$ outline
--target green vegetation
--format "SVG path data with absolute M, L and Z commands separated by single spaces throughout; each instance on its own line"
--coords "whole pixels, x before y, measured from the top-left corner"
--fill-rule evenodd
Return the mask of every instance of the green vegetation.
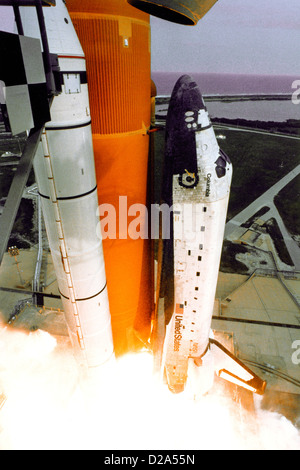
M 273 136 L 254 134 L 236 131 L 222 130 L 222 134 L 226 136 L 226 140 L 222 141 L 222 148 L 229 156 L 233 164 L 233 178 L 231 188 L 231 194 L 228 212 L 229 220 L 246 207 L 299 164 L 300 146 L 300 141 Z
M 244 246 L 232 243 L 232 242 L 225 240 L 223 244 L 223 248 L 221 260 L 220 271 L 227 273 L 238 273 L 243 274 L 248 272 L 248 267 L 236 259 L 236 255 L 240 253 L 245 253 L 249 250 Z
M 228 213 L 228 219 L 232 218 L 298 165 L 300 158 L 300 141 L 273 136 L 247 133 L 222 129 L 221 133 L 227 138 L 219 142 L 222 148 L 229 156 L 233 164 L 233 176 Z M 275 199 L 276 205 L 283 218 L 284 222 L 291 234 L 295 235 L 300 234 L 300 212 L 299 208 L 300 192 L 300 176 L 292 181 Z M 224 241 L 221 265 L 222 272 L 239 273 L 244 273 L 249 270 L 245 265 L 235 259 L 236 254 L 248 251 L 245 247 Z M 155 202 L 160 202 L 160 189 L 162 182 L 162 173 L 165 137 L 165 132 L 162 130 L 154 134 L 155 149 L 154 164 L 155 192 Z M 282 238 L 281 233 L 276 223 L 266 226 L 274 241 L 275 246 L 282 261 L 287 264 L 293 265 Z M 253 219 L 262 215 L 267 211 L 269 207 L 264 207 L 248 221 L 250 226 Z
M 220 118 L 216 118 L 211 120 L 215 125 L 216 123 L 229 125 L 238 126 L 249 128 L 256 130 L 262 130 L 270 132 L 280 133 L 294 135 L 300 135 L 300 120 L 290 119 L 286 121 L 282 122 L 268 121 L 249 121 L 245 119 L 234 119 Z
M 8 246 L 16 245 L 20 248 L 26 248 L 30 247 L 30 242 L 36 243 L 36 237 L 33 228 L 34 207 L 33 202 L 29 199 L 22 199 L 19 207 L 15 222 L 13 228 L 9 241 Z
M 14 172 L 11 167 L 0 167 L 0 200 L 3 198 L 7 197 L 10 187 L 14 174 Z
M 6 152 L 10 152 L 12 156 L 4 157 L 0 157 L 0 161 L 3 166 L 0 166 L 0 202 L 2 198 L 1 206 L 5 204 L 5 199 L 8 195 L 16 170 L 20 160 L 19 156 L 21 155 L 26 142 L 26 134 L 23 133 L 14 137 L 10 135 L 7 138 L 7 134 L 0 134 L 0 155 Z M 33 223 L 34 209 L 32 201 L 28 199 L 22 199 L 18 211 L 8 244 L 9 246 L 16 245 L 20 248 L 27 248 L 30 246 L 30 242 L 36 242 L 36 237 L 33 230 Z M 32 185 L 35 181 L 35 177 L 33 168 L 28 179 L 27 186 Z M 14 165 L 6 165 L 9 163 Z
M 18 166 L 19 161 L 19 157 L 22 153 L 26 140 L 26 135 L 27 134 L 23 133 L 14 137 L 7 133 L 3 134 L 0 133 L 0 162 L 1 164 L 14 163 Z M 14 176 L 15 171 L 13 166 L 0 166 L 0 200 L 8 195 L 9 189 Z M 5 152 L 10 152 L 12 156 L 6 157 L 1 157 Z M 31 185 L 34 181 L 33 172 L 30 176 Z M 0 123 L 1 121 L 1 114 L 0 116 Z
M 219 143 L 231 159 L 233 166 L 233 176 L 231 188 L 231 193 L 228 211 L 228 219 L 232 218 L 271 187 L 282 177 L 288 173 L 299 164 L 300 154 L 300 141 L 273 136 L 247 133 L 222 129 L 222 134 L 227 137 Z M 154 134 L 155 150 L 154 164 L 155 184 L 155 201 L 159 203 L 159 193 L 161 185 L 164 149 L 165 132 L 164 129 Z
M 228 213 L 228 220 L 233 217 L 299 164 L 300 156 L 300 141 L 269 135 L 258 134 L 222 129 L 221 133 L 227 138 L 219 142 L 223 149 L 229 156 L 233 164 L 233 176 Z M 275 197 L 275 203 L 282 217 L 287 228 L 292 235 L 300 235 L 300 212 L 299 208 L 300 192 L 300 176 L 298 176 Z M 154 144 L 153 164 L 154 193 L 152 202 L 160 203 L 160 192 L 163 181 L 162 177 L 165 140 L 165 129 L 150 135 Z M 280 132 L 300 135 L 300 121 L 290 120 L 284 123 L 269 122 L 269 123 L 238 120 L 228 120 L 224 119 L 217 122 L 267 130 L 271 132 Z M 235 272 L 245 273 L 249 268 L 235 259 L 236 254 L 245 252 L 248 248 L 225 241 L 220 269 L 225 272 Z M 12 233 L 21 233 L 30 239 L 30 227 L 32 223 L 33 210 L 31 202 L 27 208 L 28 201 L 23 200 Z M 278 227 L 276 223 L 270 223 L 267 228 L 274 241 L 277 250 L 282 260 L 287 264 L 292 264 L 287 252 Z M 0 155 L 6 151 L 17 154 L 22 151 L 25 141 L 24 134 L 12 139 L 0 139 Z M 0 199 L 6 197 L 14 174 L 13 167 L 0 167 Z M 18 161 L 19 158 L 1 158 L 0 162 Z M 32 172 L 27 185 L 34 183 L 34 173 Z M 268 209 L 263 208 L 262 214 Z M 254 215 L 258 217 L 260 213 Z
M 279 193 L 274 199 L 275 204 L 283 220 L 286 227 L 292 236 L 299 235 L 300 233 L 300 175 L 299 175 L 291 181 L 286 187 L 282 189 Z M 300 155 L 299 158 L 300 161 Z
M 282 262 L 283 262 L 288 265 L 293 266 L 295 266 L 294 265 L 289 254 L 282 236 L 281 232 L 277 223 L 276 219 L 272 218 L 266 222 L 265 226 L 267 230 L 267 231 L 272 239 L 276 249 L 278 255 Z
M 268 212 L 270 209 L 269 207 L 265 206 L 256 213 L 249 219 L 244 223 L 240 225 L 243 227 L 248 228 L 250 228 L 251 227 L 253 223 L 255 223 L 257 219 L 258 219 Z

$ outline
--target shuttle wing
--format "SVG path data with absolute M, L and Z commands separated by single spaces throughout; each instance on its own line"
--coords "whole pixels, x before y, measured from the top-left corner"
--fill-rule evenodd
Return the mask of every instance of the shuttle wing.
M 164 310 L 165 334 L 163 344 L 162 365 L 170 390 L 176 393 L 183 391 L 190 377 L 197 395 L 205 393 L 211 388 L 215 371 L 220 377 L 261 395 L 267 385 L 220 343 L 210 338 L 211 326 L 224 234 L 232 173 L 232 165 L 228 156 L 220 149 L 203 99 L 197 84 L 191 77 L 184 75 L 176 83 L 170 101 L 166 124 L 165 164 L 163 180 L 162 200 L 168 207 L 172 207 L 170 219 L 170 237 L 163 240 L 163 255 L 161 261 L 160 291 L 164 301 Z M 161 317 L 157 316 L 156 321 L 161 323 Z
M 214 368 L 217 376 L 260 395 L 264 393 L 266 387 L 266 383 L 236 357 L 219 342 L 213 339 L 210 339 L 210 348 L 213 354 L 214 360 Z

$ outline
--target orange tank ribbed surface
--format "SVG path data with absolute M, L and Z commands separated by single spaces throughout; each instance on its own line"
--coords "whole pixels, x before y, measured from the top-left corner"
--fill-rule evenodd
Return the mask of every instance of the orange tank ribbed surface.
M 146 205 L 149 138 L 145 130 L 150 126 L 151 110 L 150 31 L 149 16 L 130 6 L 126 0 L 68 0 L 67 6 L 84 51 L 86 58 L 93 136 L 99 203 L 111 204 L 115 207 L 118 220 L 119 196 L 127 196 L 128 206 L 138 203 Z M 109 299 L 116 355 L 135 348 L 136 341 L 134 331 L 145 340 L 149 335 L 153 295 L 151 280 L 150 244 L 148 240 L 128 238 L 124 240 L 114 240 L 107 239 L 103 241 Z M 128 216 L 128 224 L 133 219 Z
M 132 7 L 124 0 L 100 0 L 88 1 L 68 0 L 68 8 L 86 56 L 93 134 L 110 134 L 132 132 L 142 129 L 143 123 L 148 127 L 150 116 L 149 108 L 150 78 L 150 31 L 149 16 Z
M 93 134 L 108 134 L 132 132 L 142 128 L 142 123 L 149 124 L 149 90 L 150 86 L 149 63 L 149 24 L 122 17 L 116 18 L 103 15 L 94 18 L 92 14 L 72 14 L 72 18 L 86 56 L 88 76 Z
M 68 10 L 71 14 L 75 12 L 83 13 L 106 14 L 118 16 L 126 16 L 132 18 L 139 19 L 149 23 L 149 15 L 135 8 L 128 4 L 127 0 L 67 0 L 66 2 Z

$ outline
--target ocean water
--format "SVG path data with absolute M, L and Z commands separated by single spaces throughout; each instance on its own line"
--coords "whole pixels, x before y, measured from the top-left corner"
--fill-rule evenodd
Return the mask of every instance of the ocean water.
M 296 90 L 292 87 L 297 78 L 294 76 L 270 76 L 218 74 L 196 74 L 191 75 L 199 86 L 204 97 L 210 95 L 230 96 L 233 95 L 254 95 L 250 100 L 233 101 L 217 99 L 213 101 L 206 100 L 206 104 L 211 118 L 243 119 L 250 120 L 284 122 L 290 119 L 300 120 L 300 104 L 294 104 L 292 100 L 292 93 Z M 157 96 L 170 96 L 177 80 L 183 73 L 169 73 L 153 72 L 152 78 L 156 85 L 157 89 Z M 164 119 L 167 111 L 167 104 L 157 106 L 156 113 Z M 274 95 L 274 99 L 263 100 L 254 98 L 263 96 L 261 95 Z
M 203 95 L 215 95 L 256 94 L 260 95 L 269 94 L 292 94 L 294 90 L 292 86 L 296 80 L 300 80 L 300 76 L 294 76 L 286 75 L 282 76 L 262 75 L 246 75 L 206 73 L 188 73 L 198 84 Z M 157 89 L 157 95 L 171 95 L 174 86 L 176 82 L 185 72 L 152 72 L 152 78 L 156 85 Z
M 263 101 L 252 100 L 250 101 L 241 101 L 228 103 L 219 101 L 207 102 L 206 105 L 211 118 L 243 119 L 250 121 L 257 121 L 266 122 L 273 121 L 279 123 L 292 119 L 293 120 L 300 120 L 300 105 L 293 104 L 291 100 L 287 100 L 281 101 L 277 100 Z

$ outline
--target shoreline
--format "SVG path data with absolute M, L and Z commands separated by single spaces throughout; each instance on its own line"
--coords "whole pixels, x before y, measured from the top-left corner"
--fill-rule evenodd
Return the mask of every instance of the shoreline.
M 252 93 L 244 94 L 237 94 L 231 93 L 233 94 L 203 94 L 203 98 L 207 101 L 256 101 L 273 101 L 292 100 L 292 93 L 286 93 L 266 94 L 262 93 L 260 94 L 256 93 L 250 94 Z M 170 99 L 171 95 L 159 95 L 155 96 L 157 101 L 162 101 L 164 102 Z

